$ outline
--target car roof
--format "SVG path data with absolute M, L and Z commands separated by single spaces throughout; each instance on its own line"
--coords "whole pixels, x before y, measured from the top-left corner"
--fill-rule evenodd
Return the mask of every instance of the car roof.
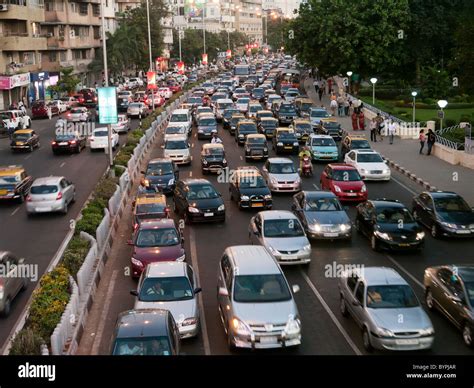
M 344 163 L 329 163 L 331 164 L 326 165 L 334 170 L 357 170 L 354 166 Z
M 337 196 L 333 193 L 330 191 L 303 191 L 304 194 L 306 198 L 337 198 Z
M 327 139 L 331 138 L 332 140 L 332 136 L 328 135 L 316 134 L 310 134 L 310 138 L 320 138 Z
M 169 158 L 153 158 L 155 159 L 151 159 L 148 163 L 148 165 L 156 163 L 172 163 L 172 160 Z
M 168 336 L 168 317 L 170 313 L 168 310 L 160 309 L 141 309 L 139 310 L 129 310 L 119 314 L 117 322 L 117 338 L 138 337 Z
M 13 133 L 18 134 L 29 134 L 33 132 L 33 130 L 29 129 L 20 129 L 22 130 L 17 130 Z
M 242 120 L 238 123 L 239 125 L 242 124 L 254 124 L 255 126 L 255 121 L 254 121 L 250 119 L 245 119 L 247 120 Z
M 262 138 L 266 139 L 266 136 L 263 134 L 249 134 L 248 136 L 247 134 L 247 139 L 252 138 Z
M 3 176 L 10 176 L 14 174 L 18 174 L 23 172 L 25 170 L 23 166 L 19 166 L 14 165 L 10 166 L 4 166 L 0 167 L 0 177 Z
M 219 148 L 224 149 L 224 145 L 220 143 L 206 143 L 202 145 L 202 150 L 214 148 Z
M 425 192 L 430 195 L 434 198 L 453 197 L 459 197 L 460 195 L 454 192 L 450 191 L 433 191 L 429 192 Z
M 166 261 L 162 262 L 154 262 L 147 264 L 146 277 L 174 277 L 187 276 L 187 263 L 183 262 L 171 261 Z
M 172 228 L 176 228 L 176 226 L 174 220 L 169 218 L 160 218 L 162 219 L 149 220 L 145 220 L 141 222 L 139 226 L 140 230 L 146 229 L 145 230 L 153 229 Z
M 369 200 L 375 207 L 386 207 L 388 206 L 400 208 L 406 208 L 406 206 L 402 203 L 397 200 L 388 199 L 384 198 Z
M 281 270 L 272 255 L 267 251 L 265 247 L 258 245 L 243 245 L 239 246 L 232 246 L 227 248 L 225 252 L 233 263 L 236 275 L 247 275 L 270 274 L 280 274 Z
M 385 285 L 408 285 L 405 279 L 396 271 L 392 268 L 386 267 L 363 267 L 363 269 L 359 272 L 359 276 L 363 279 L 366 286 Z
M 201 178 L 186 178 L 181 181 L 184 183 L 184 184 L 190 186 L 195 185 L 208 184 L 212 186 L 212 184 L 209 180 Z
M 186 109 L 176 109 L 171 113 L 174 114 L 187 114 L 190 112 Z M 168 89 L 167 87 L 166 89 Z
M 276 133 L 281 132 L 285 132 L 294 133 L 294 130 L 292 128 L 286 127 L 279 127 L 276 129 Z
M 351 152 L 354 152 L 358 154 L 379 154 L 378 152 L 372 149 L 354 149 L 356 150 L 351 150 Z
M 65 177 L 59 176 L 51 176 L 47 177 L 44 177 L 36 178 L 33 183 L 32 186 L 46 185 L 55 184 L 59 184 L 60 180 L 64 178 Z
M 265 210 L 267 211 L 263 211 L 259 212 L 263 220 L 286 219 L 296 219 L 296 218 L 295 214 L 290 211 L 282 210 Z
M 167 141 L 177 141 L 182 140 L 187 141 L 188 137 L 186 134 L 170 134 L 172 135 L 167 135 Z
M 283 163 L 293 163 L 293 162 L 290 158 L 278 157 L 273 157 L 266 160 L 270 163 L 278 164 Z
M 136 205 L 147 204 L 155 204 L 160 203 L 166 205 L 166 198 L 164 194 L 154 193 L 153 194 L 139 195 L 136 200 Z

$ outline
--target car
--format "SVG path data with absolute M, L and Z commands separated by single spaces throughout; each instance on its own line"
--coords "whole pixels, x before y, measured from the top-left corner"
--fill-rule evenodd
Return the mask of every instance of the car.
M 240 113 L 240 112 L 237 108 L 231 107 L 233 108 L 228 108 L 224 110 L 222 120 L 224 130 L 225 129 L 230 129 L 232 115 Z
M 26 199 L 26 206 L 27 214 L 30 215 L 38 213 L 55 212 L 60 212 L 64 214 L 67 214 L 70 205 L 74 203 L 76 199 L 76 192 L 75 185 L 64 177 L 60 176 L 48 176 L 50 177 L 39 178 L 35 179 L 30 188 L 29 194 Z
M 161 97 L 167 100 L 171 98 L 173 95 L 173 91 L 168 87 L 160 87 L 159 89 L 158 87 L 157 93 L 160 94 Z
M 287 125 L 291 124 L 294 119 L 297 118 L 297 114 L 293 104 L 286 102 L 282 102 L 279 106 L 277 111 L 275 111 L 275 115 L 278 120 L 280 125 L 287 124 Z
M 355 202 L 360 202 L 368 200 L 368 193 L 367 188 L 356 168 L 352 166 L 342 163 L 331 163 L 326 166 L 320 176 L 320 184 L 321 190 L 326 190 L 330 191 L 336 195 L 340 201 Z
M 168 81 L 167 86 L 171 91 L 172 93 L 176 93 L 181 92 L 182 89 L 179 83 L 175 81 Z
M 470 347 L 474 346 L 474 266 L 470 265 L 449 265 L 445 265 L 429 267 L 425 269 L 423 282 L 426 307 L 431 310 L 438 310 L 461 331 L 464 343 Z
M 148 116 L 150 112 L 148 107 L 145 103 L 141 102 L 133 102 L 131 103 L 130 103 L 127 109 L 127 116 L 130 117 L 146 117 Z
M 241 121 L 247 120 L 245 116 L 241 113 L 233 113 L 231 118 L 230 120 L 229 133 L 234 136 L 236 132 L 238 123 Z
M 78 132 L 68 132 L 64 133 L 57 133 L 51 143 L 51 147 L 54 155 L 61 153 L 80 153 L 82 149 L 86 149 L 87 138 Z
M 267 96 L 266 105 L 266 109 L 268 110 L 272 110 L 273 112 L 273 107 L 275 106 L 279 106 L 282 102 L 283 101 L 282 97 L 277 94 L 271 94 Z
M 352 236 L 352 231 L 351 222 L 347 214 L 335 194 L 325 191 L 301 191 L 293 196 L 292 210 L 301 222 L 308 236 L 315 239 L 345 239 L 350 240 Z
M 343 131 L 341 124 L 336 121 L 336 119 L 332 118 L 328 118 L 326 119 L 322 119 L 320 120 L 320 124 L 316 126 L 316 133 L 324 135 L 328 135 L 332 136 L 335 141 L 339 141 L 342 139 Z
M 251 160 L 266 160 L 268 157 L 268 148 L 266 136 L 262 134 L 247 134 L 244 146 L 245 152 L 245 157 L 246 161 Z
M 165 195 L 156 191 L 155 193 L 139 193 L 135 200 L 133 201 L 132 220 L 132 230 L 138 228 L 143 221 L 153 220 L 165 218 L 168 218 L 170 210 L 167 205 Z
M 206 94 L 211 95 L 215 92 L 215 85 L 211 82 L 205 82 L 201 85 L 203 89 L 204 88 Z
M 353 166 L 357 169 L 363 180 L 376 180 L 389 181 L 391 177 L 391 173 L 390 169 L 379 153 L 372 150 L 360 149 L 358 150 L 353 150 L 346 154 L 344 160 L 345 163 Z
M 225 153 L 224 146 L 219 143 L 209 143 L 202 146 L 201 155 L 201 168 L 203 175 L 210 173 L 215 173 L 219 174 L 228 166 Z
M 133 101 L 136 102 L 142 102 L 146 103 L 147 101 L 147 95 L 145 91 L 136 91 L 133 97 Z
M 278 120 L 274 118 L 267 117 L 263 117 L 259 120 L 258 124 L 258 128 L 260 133 L 266 135 L 264 136 L 268 139 L 272 139 L 276 130 L 277 130 L 278 126 Z
M 248 93 L 245 88 L 242 88 L 240 87 L 235 89 L 232 95 L 232 99 L 235 101 L 242 97 L 248 97 Z
M 247 136 L 251 134 L 258 134 L 258 131 L 256 123 L 252 120 L 245 119 L 239 121 L 235 132 L 235 141 L 239 144 L 237 145 L 242 146 L 245 144 Z
M 297 170 L 292 160 L 288 158 L 280 158 L 270 158 L 266 161 L 262 171 L 265 181 L 272 192 L 297 192 L 301 190 L 302 183 Z
M 284 94 L 284 98 L 285 102 L 293 103 L 298 96 L 300 95 L 299 92 L 295 91 L 291 91 L 289 90 Z
M 133 101 L 131 97 L 127 95 L 119 95 L 117 98 L 117 108 L 118 112 L 127 112 L 129 106 L 132 102 Z
M 78 93 L 82 95 L 84 99 L 81 103 L 81 105 L 95 107 L 97 103 L 97 96 L 95 90 L 90 88 L 83 88 L 85 89 L 81 89 Z
M 263 102 L 265 97 L 265 90 L 261 87 L 257 87 L 252 90 L 251 95 L 252 99 L 257 100 L 255 101 Z
M 24 111 L 20 110 L 9 110 L 0 112 L 0 121 L 5 124 L 6 128 L 10 127 L 14 129 L 13 130 L 31 128 L 31 118 Z
M 0 200 L 15 200 L 21 203 L 25 200 L 30 190 L 31 185 L 34 179 L 29 175 L 24 167 L 20 165 L 11 165 L 9 166 L 4 166 L 0 167 Z
M 348 134 L 350 135 L 345 136 L 341 142 L 341 156 L 343 160 L 345 156 L 345 155 L 352 150 L 359 149 L 371 149 L 371 145 L 370 144 L 366 138 L 360 135 L 354 135 Z
M 185 127 L 181 125 L 177 124 L 167 124 L 169 125 L 165 128 L 164 135 L 164 141 L 168 140 L 172 135 L 183 135 L 187 136 L 189 135 Z
M 229 183 L 229 191 L 231 201 L 236 201 L 240 209 L 256 208 L 270 210 L 273 204 L 271 192 L 265 182 L 265 181 L 258 168 L 251 166 L 242 166 L 237 168 L 233 177 Z
M 289 128 L 277 128 L 277 129 L 272 139 L 272 148 L 276 153 L 277 155 L 283 153 L 287 153 L 298 154 L 299 150 L 299 143 L 297 138 L 293 129 Z
M 217 101 L 220 100 L 227 99 L 228 97 L 227 93 L 225 92 L 217 92 L 213 94 L 210 99 L 210 105 L 214 107 L 214 109 L 217 104 Z M 233 105 L 233 102 L 232 103 Z
M 214 114 L 200 114 L 197 119 L 197 134 L 198 140 L 211 139 L 214 134 L 217 133 L 217 122 L 215 118 Z
M 340 306 L 340 312 L 344 317 L 352 316 L 357 324 L 361 329 L 364 348 L 370 352 L 374 349 L 397 351 L 417 350 L 430 349 L 434 341 L 434 329 L 430 319 L 423 309 L 418 299 L 410 286 L 394 269 L 385 267 L 366 267 L 360 270 L 345 271 L 339 280 Z
M 7 317 L 10 315 L 12 303 L 14 299 L 19 293 L 27 288 L 28 284 L 28 279 L 24 276 L 18 276 L 17 270 L 18 266 L 25 265 L 25 261 L 23 258 L 19 258 L 9 251 L 0 251 L 0 267 L 2 269 L 0 276 L 0 290 L 2 291 L 0 294 L 0 315 L 3 317 Z
M 134 89 L 140 87 L 144 85 L 144 83 L 142 79 L 138 77 L 134 77 L 127 80 L 127 87 L 130 89 Z
M 174 193 L 174 210 L 177 215 L 182 215 L 187 223 L 198 222 L 206 222 L 210 221 L 225 222 L 225 206 L 222 196 L 207 179 L 194 179 L 188 178 L 183 180 L 178 181 Z
M 266 118 L 272 118 L 274 117 L 272 112 L 269 110 L 260 110 L 256 113 L 255 117 L 257 121 L 257 123 L 260 123 L 261 119 Z
M 94 129 L 91 136 L 89 138 L 89 146 L 91 151 L 102 150 L 108 150 L 109 145 L 108 138 L 108 127 L 100 127 Z M 111 147 L 114 151 L 119 145 L 119 135 L 112 130 L 111 137 Z
M 260 212 L 250 220 L 248 232 L 250 243 L 262 245 L 272 254 L 280 265 L 290 265 L 309 264 L 311 261 L 311 245 L 305 233 L 304 228 L 298 218 L 291 211 L 275 210 L 268 210 Z
M 59 99 L 57 100 L 51 100 L 48 104 L 48 105 L 57 107 L 59 111 L 59 114 L 66 112 L 68 109 L 68 104 L 63 101 L 64 100 Z
M 261 111 L 262 109 L 262 107 L 260 103 L 251 102 L 249 105 L 247 113 L 247 117 L 250 118 L 256 119 L 257 112 Z
M 185 127 L 188 133 L 191 133 L 192 127 L 192 120 L 191 113 L 186 109 L 176 109 L 171 114 L 169 122 L 173 124 L 177 124 L 181 125 Z
M 89 110 L 85 107 L 76 107 L 70 109 L 66 116 L 67 121 L 74 122 L 87 122 L 92 120 L 92 114 L 90 110 Z
M 271 254 L 262 246 L 244 246 L 230 246 L 223 252 L 218 266 L 217 289 L 217 300 L 219 313 L 226 335 L 229 348 L 243 348 L 258 349 L 287 347 L 300 345 L 302 340 L 301 330 L 302 326 L 300 318 L 293 294 L 297 293 L 299 289 L 298 285 L 293 285 L 291 290 L 283 272 Z
M 292 86 L 291 84 L 281 84 L 280 87 L 280 94 L 283 98 L 285 95 Z
M 142 173 L 148 186 L 152 187 L 165 194 L 172 194 L 176 183 L 179 177 L 179 172 L 173 161 L 167 158 L 154 158 L 149 161 L 146 169 Z
M 60 113 L 58 106 L 54 105 L 50 105 L 50 104 L 43 100 L 37 100 L 32 104 L 31 108 L 32 116 L 33 119 L 42 118 L 48 118 L 48 109 L 52 110 L 51 111 L 51 116 L 57 115 L 61 114 Z
M 295 118 L 290 126 L 295 132 L 295 134 L 300 144 L 305 144 L 311 134 L 313 134 L 313 130 L 310 122 L 306 119 L 296 118 L 296 120 Z
M 210 116 L 215 117 L 215 114 L 212 108 L 208 106 L 200 106 L 198 107 L 197 107 L 192 111 L 193 121 L 196 126 L 197 126 L 197 122 L 200 116 L 202 115 L 206 116 Z
M 40 147 L 40 139 L 38 134 L 34 130 L 30 129 L 20 129 L 22 130 L 17 130 L 12 134 L 12 138 L 10 144 L 10 148 L 13 152 L 26 150 L 32 153 L 34 149 Z
M 67 97 L 62 97 L 58 100 L 61 100 L 63 104 L 67 105 L 66 106 L 66 110 L 69 110 L 74 107 L 78 106 L 79 102 L 76 97 L 72 96 L 65 96 Z
M 187 135 L 169 135 L 162 146 L 164 150 L 163 156 L 172 160 L 176 164 L 191 164 L 192 160 L 190 150 L 190 146 Z
M 131 102 L 133 101 L 133 92 L 129 90 L 122 90 L 117 93 L 117 98 L 124 98 L 129 99 L 130 103 Z
M 132 290 L 131 294 L 136 296 L 134 310 L 151 309 L 158 308 L 170 311 L 174 318 L 177 324 L 181 339 L 196 337 L 199 332 L 199 324 L 200 316 L 197 298 L 197 294 L 201 292 L 201 288 L 197 286 L 197 279 L 191 266 L 184 262 L 157 262 L 150 263 L 142 274 L 138 283 L 137 290 Z
M 174 220 L 170 218 L 162 218 L 160 219 L 142 220 L 133 231 L 132 239 L 128 241 L 129 245 L 133 246 L 131 257 L 132 277 L 138 278 L 145 269 L 149 263 L 164 261 L 176 261 L 180 262 L 185 260 L 186 256 L 184 248 L 184 241 L 181 230 L 177 227 Z
M 299 116 L 300 117 L 309 119 L 310 115 L 310 109 L 313 107 L 313 103 L 311 99 L 302 97 L 296 97 L 295 100 L 295 108 Z
M 395 251 L 418 250 L 423 249 L 425 240 L 425 234 L 420 226 L 407 208 L 400 201 L 382 198 L 382 199 L 369 200 L 358 205 L 355 225 L 357 232 L 365 236 L 370 240 L 371 248 L 375 251 L 379 251 L 383 249 Z
M 155 108 L 159 107 L 165 104 L 166 101 L 162 96 L 155 92 L 156 93 L 150 94 L 148 94 L 146 100 L 146 104 L 148 105 L 149 109 L 153 109 L 153 104 Z
M 250 100 L 250 98 L 246 97 L 241 97 L 236 100 L 235 104 L 239 111 L 245 114 L 246 114 L 249 108 Z
M 111 124 L 112 130 L 117 133 L 119 134 L 123 133 L 127 133 L 131 128 L 131 124 L 130 120 L 126 114 L 118 114 L 117 116 L 118 120 L 116 124 Z
M 309 111 L 310 122 L 314 129 L 320 125 L 322 119 L 325 119 L 330 117 L 330 115 L 325 108 L 323 108 L 311 107 Z
M 339 157 L 339 153 L 337 145 L 332 137 L 328 135 L 321 135 L 311 134 L 306 143 L 306 145 L 310 150 L 312 154 L 312 161 L 338 161 Z
M 454 192 L 448 191 L 435 191 L 431 192 L 423 192 L 413 198 L 412 207 L 413 215 L 415 219 L 430 230 L 432 237 L 436 238 L 449 237 L 472 238 L 474 235 L 474 211 L 461 196 Z
M 230 109 L 234 107 L 234 103 L 233 103 L 232 99 L 227 98 L 217 99 L 215 106 L 215 112 L 216 118 L 219 122 L 223 120 L 224 112 L 228 109 Z
M 112 337 L 110 355 L 137 355 L 164 356 L 179 355 L 180 351 L 180 337 L 178 327 L 170 311 L 161 309 L 145 309 L 141 310 L 130 310 L 120 313 L 117 319 Z

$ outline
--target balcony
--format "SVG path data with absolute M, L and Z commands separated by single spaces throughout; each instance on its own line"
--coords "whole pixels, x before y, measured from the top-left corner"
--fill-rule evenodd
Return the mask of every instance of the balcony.
M 46 43 L 46 39 L 44 36 L 34 37 L 29 36 L 27 32 L 23 33 L 13 33 L 6 31 L 0 35 L 1 46 L 0 46 L 3 51 L 27 51 L 46 50 L 47 45 Z
M 86 15 L 82 15 L 79 13 L 73 13 L 71 12 L 67 13 L 64 11 L 45 11 L 45 23 L 43 23 L 47 25 L 56 24 L 63 24 L 86 25 L 101 25 L 99 16 L 94 15 L 91 11 Z
M 72 59 L 70 60 L 64 61 L 60 61 L 59 63 L 61 67 L 73 67 L 74 69 L 74 73 L 80 73 L 87 72 L 88 65 L 92 62 L 92 59 Z
M 36 21 L 41 22 L 45 20 L 44 12 L 44 8 L 36 6 L 29 5 L 28 7 L 19 5 L 11 4 L 7 4 L 8 10 L 1 13 L 1 20 L 9 20 L 13 19 L 20 20 Z

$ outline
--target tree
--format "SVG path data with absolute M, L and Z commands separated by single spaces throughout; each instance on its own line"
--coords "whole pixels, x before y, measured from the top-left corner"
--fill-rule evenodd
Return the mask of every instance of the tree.
M 281 18 L 275 18 L 275 19 L 266 17 L 268 22 L 267 29 L 268 34 L 267 39 L 268 44 L 272 47 L 275 51 L 285 45 L 285 35 L 287 36 L 288 31 L 290 23 L 289 19 Z
M 61 75 L 59 80 L 56 85 L 52 86 L 48 86 L 50 91 L 59 95 L 64 94 L 71 94 L 75 92 L 76 87 L 80 82 L 79 78 L 73 75 L 74 67 L 70 67 L 68 68 L 61 68 Z

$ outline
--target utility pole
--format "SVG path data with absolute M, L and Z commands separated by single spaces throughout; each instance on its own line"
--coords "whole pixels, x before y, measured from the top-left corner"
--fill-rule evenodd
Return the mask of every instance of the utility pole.
M 149 5 L 149 0 L 146 1 L 147 9 L 147 22 L 148 28 L 149 58 L 149 72 L 153 71 L 152 53 L 151 36 L 150 18 Z M 152 90 L 152 106 L 153 112 L 155 109 L 155 98 L 154 90 Z

